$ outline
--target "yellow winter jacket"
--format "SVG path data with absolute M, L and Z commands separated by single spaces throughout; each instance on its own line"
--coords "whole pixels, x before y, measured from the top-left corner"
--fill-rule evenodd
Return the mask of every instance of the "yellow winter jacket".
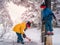
M 18 32 L 16 33 L 24 34 L 24 31 L 26 27 L 26 23 L 24 21 L 23 23 L 15 25 L 13 28 L 13 31 Z

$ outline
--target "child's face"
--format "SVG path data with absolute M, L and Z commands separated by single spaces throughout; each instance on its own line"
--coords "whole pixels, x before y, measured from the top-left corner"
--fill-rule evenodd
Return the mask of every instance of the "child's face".
M 28 24 L 25 26 L 28 28 L 30 28 L 30 25 Z
M 44 8 L 41 8 L 41 10 L 44 10 Z

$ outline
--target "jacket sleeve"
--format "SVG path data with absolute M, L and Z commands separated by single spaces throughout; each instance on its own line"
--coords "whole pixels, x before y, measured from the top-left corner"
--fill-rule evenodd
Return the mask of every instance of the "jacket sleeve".
M 52 15 L 55 20 L 56 20 L 56 18 L 54 14 L 51 9 L 47 9 L 49 10 L 49 14 Z
M 56 18 L 53 12 L 51 10 L 49 15 L 52 15 L 55 20 L 56 20 Z
M 54 14 L 53 13 L 53 17 L 56 21 L 56 18 Z

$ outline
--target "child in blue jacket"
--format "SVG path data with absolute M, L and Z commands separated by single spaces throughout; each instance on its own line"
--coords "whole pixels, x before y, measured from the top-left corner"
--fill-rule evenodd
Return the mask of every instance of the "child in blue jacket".
M 48 6 L 47 8 L 45 4 L 42 4 L 40 7 L 42 11 L 41 13 L 42 15 L 42 21 L 45 25 L 45 28 L 47 33 L 45 34 L 49 35 L 53 35 L 53 31 L 52 24 L 53 17 L 56 21 L 56 18 L 51 10 L 50 8 L 49 10 Z

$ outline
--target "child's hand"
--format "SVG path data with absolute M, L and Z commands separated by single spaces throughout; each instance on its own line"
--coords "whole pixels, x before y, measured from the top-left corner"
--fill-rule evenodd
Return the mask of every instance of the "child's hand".
M 30 41 L 31 41 L 31 39 L 27 39 Z

